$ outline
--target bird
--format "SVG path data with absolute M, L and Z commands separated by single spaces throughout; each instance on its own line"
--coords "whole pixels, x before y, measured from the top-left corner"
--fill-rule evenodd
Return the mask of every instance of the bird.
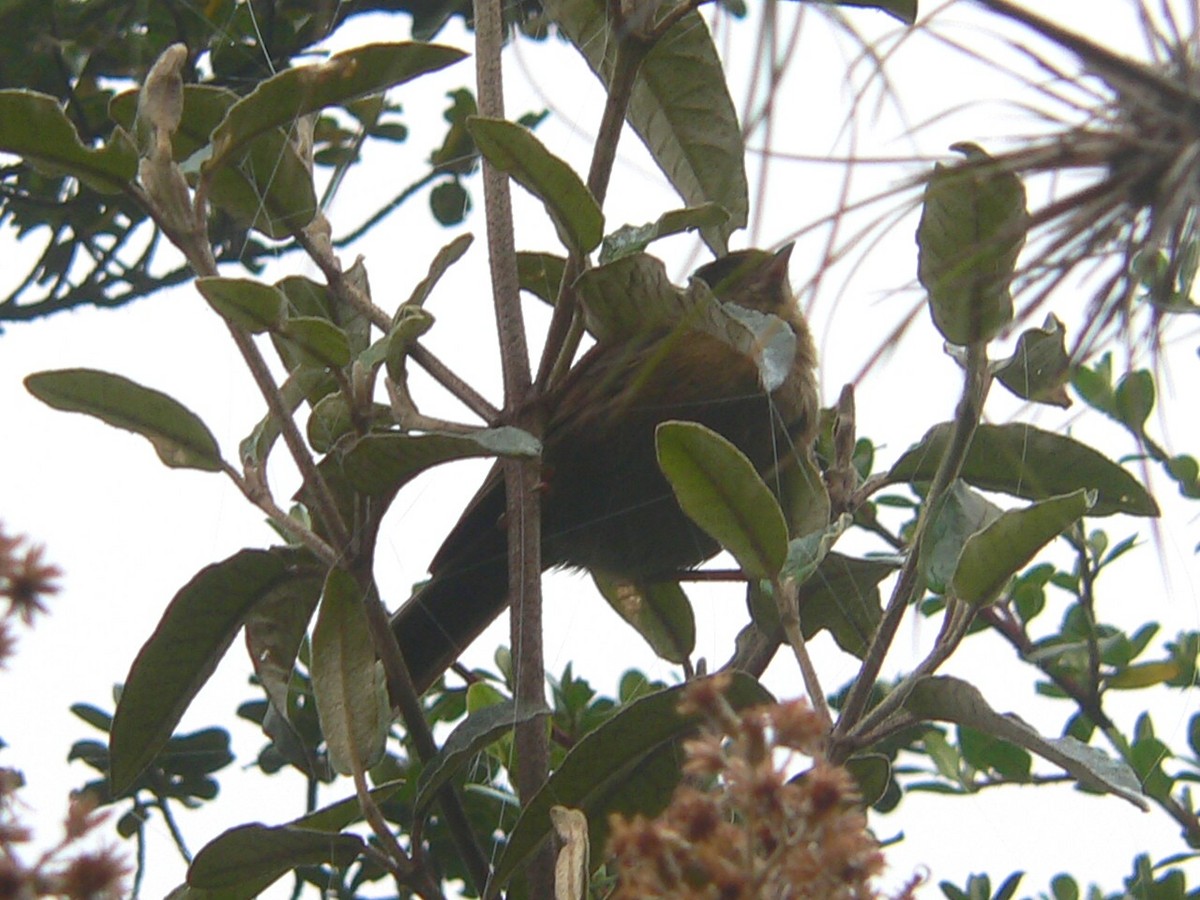
M 699 268 L 694 274 L 721 301 L 778 317 L 790 327 L 796 338 L 791 368 L 775 390 L 765 391 L 754 359 L 685 320 L 672 324 L 659 323 L 634 334 L 596 342 L 544 396 L 541 469 L 542 567 L 593 570 L 619 581 L 645 583 L 667 579 L 714 556 L 721 547 L 682 511 L 656 459 L 655 428 L 668 419 L 699 422 L 737 445 L 761 474 L 773 469 L 789 452 L 807 452 L 817 428 L 818 396 L 815 344 L 788 280 L 789 245 L 774 253 L 760 250 L 735 251 Z M 505 486 L 497 463 L 428 566 L 431 577 L 392 615 L 391 624 L 417 691 L 423 694 L 452 664 L 461 653 L 507 607 L 508 569 Z

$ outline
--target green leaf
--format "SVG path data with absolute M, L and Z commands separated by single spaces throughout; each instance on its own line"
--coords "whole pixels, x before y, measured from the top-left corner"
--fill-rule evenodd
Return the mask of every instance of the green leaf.
M 458 179 L 444 181 L 434 186 L 430 193 L 429 200 L 431 212 L 438 223 L 446 227 L 456 226 L 462 223 L 472 208 L 471 197 Z
M 383 494 L 398 488 L 426 469 L 444 462 L 460 459 L 501 455 L 528 458 L 536 457 L 540 452 L 540 442 L 522 430 L 506 426 L 467 434 L 430 433 L 426 434 L 374 434 L 363 437 L 347 452 L 342 464 L 346 475 L 357 490 L 370 494 Z
M 1074 879 L 1068 875 L 1064 874 L 1058 874 L 1051 881 L 1051 896 L 1052 900 L 1080 900 L 1080 891 L 1078 885 Z
M 285 406 L 290 413 L 294 413 L 306 399 L 313 404 L 339 388 L 330 374 L 323 370 L 301 368 L 292 373 L 279 389 Z M 239 459 L 253 463 L 260 463 L 266 459 L 280 433 L 279 422 L 274 413 L 269 412 L 239 444 Z
M 1127 373 L 1117 385 L 1114 399 L 1116 416 L 1130 431 L 1139 436 L 1144 434 L 1144 427 L 1154 407 L 1156 391 L 1152 374 L 1146 370 L 1138 370 Z
M 326 831 L 299 828 L 292 825 L 273 827 L 255 823 L 229 829 L 208 844 L 197 854 L 188 871 L 189 887 L 210 891 L 220 891 L 223 900 L 255 897 L 275 881 L 298 866 L 312 866 L 329 863 L 340 868 L 348 867 L 366 847 L 362 838 L 352 834 L 332 834 Z
M 813 575 L 830 552 L 832 547 L 853 521 L 849 514 L 843 513 L 837 520 L 789 542 L 787 558 L 781 573 L 784 578 L 803 584 Z
M 318 207 L 310 169 L 283 127 L 264 132 L 242 149 L 233 162 L 209 173 L 209 197 L 213 205 L 230 214 L 239 222 L 278 240 L 287 238 L 310 222 Z M 202 164 L 213 154 L 209 136 L 240 98 L 234 91 L 215 86 L 184 84 L 183 118 L 172 138 L 173 158 L 191 178 L 198 177 Z M 134 127 L 139 91 L 130 91 L 115 97 L 110 105 L 110 116 L 129 130 Z
M 873 9 L 884 11 L 905 24 L 912 25 L 916 21 L 918 9 L 918 0 L 831 0 L 835 5 Z
M 663 422 L 656 427 L 656 451 L 659 464 L 684 512 L 734 556 L 748 576 L 754 578 L 771 578 L 778 574 L 787 557 L 787 527 L 777 502 L 751 463 L 730 441 L 700 424 L 692 422 Z
M 1079 781 L 1082 787 L 1114 794 L 1145 810 L 1149 808 L 1142 796 L 1137 774 L 1122 760 L 1109 757 L 1104 752 L 1070 737 L 1057 739 L 1044 738 L 1016 715 L 1000 715 L 991 708 L 976 687 L 962 680 L 946 676 L 921 678 L 905 702 L 905 708 L 922 719 L 947 721 L 969 726 L 983 733 L 1020 746 L 1060 766 Z
M 90 704 L 76 703 L 69 707 L 71 712 L 88 724 L 101 731 L 106 733 L 111 729 L 112 715 Z
M 1013 354 L 1008 360 L 993 363 L 991 367 L 997 380 L 1018 397 L 1068 409 L 1072 402 L 1065 389 L 1070 373 L 1070 359 L 1065 347 L 1065 333 L 1061 322 L 1051 313 L 1042 329 L 1030 328 L 1021 334 Z
M 1065 436 L 1041 430 L 1026 424 L 1016 423 L 1005 425 L 980 425 L 967 452 L 961 478 L 976 487 L 1039 501 L 1083 489 L 1097 491 L 1096 504 L 1089 513 L 1094 516 L 1107 516 L 1118 512 L 1142 516 L 1158 516 L 1158 507 L 1145 489 L 1125 470 L 1086 445 Z M 891 469 L 888 480 L 915 482 L 931 481 L 948 444 L 954 423 L 943 423 L 933 427 L 918 444 L 904 454 Z
M 137 384 L 119 375 L 88 369 L 66 369 L 30 374 L 25 380 L 25 386 L 36 397 L 56 409 L 84 413 L 100 419 L 110 425 L 136 433 L 150 441 L 163 464 L 175 468 L 191 468 L 214 472 L 222 470 L 222 459 L 215 438 L 199 418 L 176 400 L 163 393 Z
M 566 262 L 564 258 L 555 254 L 519 251 L 517 255 L 518 277 L 521 289 L 532 294 L 552 306 L 556 301 Z
M 677 709 L 684 685 L 652 693 L 628 703 L 574 746 L 545 785 L 523 809 L 496 868 L 493 883 L 500 888 L 524 864 L 552 830 L 548 808 L 557 804 L 581 810 L 588 816 L 590 845 L 596 848 L 606 845 L 610 813 L 655 815 L 665 807 L 679 777 L 680 742 L 691 735 L 699 721 L 697 716 L 682 716 Z M 771 696 L 754 678 L 734 671 L 725 699 L 736 709 L 771 702 Z
M 434 318 L 429 312 L 421 307 L 402 305 L 394 316 L 392 326 L 388 334 L 375 345 L 375 352 L 364 354 L 363 364 L 373 368 L 377 365 L 377 354 L 381 353 L 389 375 L 399 386 L 405 383 L 407 357 L 414 342 L 427 333 L 434 323 Z
M 275 711 L 286 719 L 289 711 L 289 698 L 296 659 L 322 591 L 323 579 L 317 570 L 305 576 L 298 575 L 288 583 L 286 590 L 269 592 L 255 603 L 245 618 L 245 640 L 247 652 L 255 671 Z
M 1071 375 L 1072 385 L 1086 403 L 1099 411 L 1119 421 L 1115 408 L 1115 396 L 1112 383 L 1112 360 L 1111 353 L 1104 353 L 1093 369 L 1081 365 L 1074 368 Z
M 278 329 L 284 320 L 287 301 L 283 293 L 276 288 L 251 279 L 212 277 L 201 277 L 196 280 L 197 289 L 217 312 L 229 321 L 248 332 L 255 334 Z
M 613 609 L 643 637 L 659 657 L 675 664 L 683 664 L 690 656 L 695 647 L 695 620 L 692 607 L 685 593 L 677 582 L 633 583 L 619 580 L 593 570 L 593 578 L 601 594 Z
M 1095 492 L 1081 489 L 1070 494 L 1035 503 L 1025 508 L 1006 511 L 982 530 L 970 536 L 963 547 L 954 572 L 951 588 L 957 598 L 973 605 L 984 605 L 996 599 L 1012 577 L 1030 561 L 1038 551 L 1085 514 L 1094 503 Z
M 700 228 L 722 226 L 729 218 L 728 211 L 713 203 L 707 203 L 699 206 L 670 211 L 660 216 L 655 222 L 640 226 L 624 225 L 603 239 L 598 261 L 602 265 L 620 258 L 644 251 L 649 244 L 660 238 Z
M 351 356 L 348 335 L 327 319 L 306 316 L 286 319 L 279 331 L 279 339 L 295 350 L 307 364 L 323 368 L 342 368 L 350 364 Z
M 815 573 L 801 584 L 798 595 L 802 632 L 808 639 L 823 629 L 828 630 L 843 650 L 861 658 L 882 616 L 879 583 L 898 568 L 897 561 L 881 559 L 859 559 L 832 552 L 822 560 Z
M 963 547 L 971 537 L 1001 516 L 1000 508 L 969 488 L 961 479 L 957 479 L 929 512 L 926 530 L 920 546 L 920 566 L 931 590 L 937 593 L 945 593 L 958 566 Z
M 852 757 L 845 762 L 845 767 L 854 778 L 858 785 L 862 806 L 873 806 L 884 798 L 892 779 L 891 765 L 887 756 L 880 754 L 864 754 Z
M 1172 680 L 1179 676 L 1181 668 L 1175 661 L 1168 661 L 1149 662 L 1131 665 L 1104 679 L 1105 686 L 1114 689 L 1141 689 Z
M 722 225 L 702 227 L 703 238 L 718 257 L 728 252 L 728 236 L 747 223 L 749 206 L 742 132 L 726 82 L 724 69 L 705 20 L 695 12 L 683 16 L 655 45 L 640 65 L 626 114 L 627 120 L 689 208 L 712 202 L 728 211 L 730 217 Z M 582 55 L 606 87 L 611 85 L 620 37 L 609 27 L 605 0 L 546 0 L 544 10 Z
M 473 174 L 479 166 L 479 152 L 467 128 L 467 120 L 478 113 L 477 103 L 471 91 L 464 87 L 446 93 L 451 103 L 442 116 L 449 126 L 441 146 L 432 152 L 429 160 L 435 173 L 453 175 L 453 181 L 448 183 L 459 183 L 459 179 Z
M 237 221 L 264 234 L 274 240 L 289 239 L 312 221 L 319 207 L 311 173 L 303 157 L 282 128 L 266 132 L 248 144 L 236 164 L 224 166 L 211 175 L 209 195 L 214 205 L 226 212 Z M 192 95 L 185 87 L 185 122 Z M 209 148 L 206 143 L 196 154 L 202 158 Z M 209 120 L 221 109 L 206 110 Z
M 504 701 L 473 711 L 449 735 L 435 757 L 428 761 L 422 770 L 417 785 L 414 813 L 415 820 L 422 818 L 438 792 L 454 776 L 472 763 L 483 749 L 510 732 L 518 725 L 549 714 L 551 710 L 543 703 L 528 707 L 521 707 L 513 699 Z
M 140 791 L 147 790 L 162 799 L 179 800 L 191 805 L 196 801 L 213 800 L 218 794 L 218 783 L 210 776 L 233 762 L 228 731 L 220 728 L 207 728 L 200 731 L 173 735 L 155 755 L 151 765 L 128 785 L 118 791 L 106 780 L 96 785 L 110 801 L 132 797 Z M 76 741 L 68 756 L 69 760 L 79 759 L 89 766 L 107 775 L 111 768 L 112 756 L 107 746 L 97 741 Z
M 774 488 L 785 517 L 790 535 L 806 535 L 821 530 L 830 525 L 831 503 L 823 476 L 818 468 L 811 452 L 800 452 L 778 471 L 768 473 L 764 479 Z
M 1014 317 L 1010 286 L 1018 256 L 1024 242 L 1027 217 L 1024 186 L 1017 175 L 996 163 L 975 145 L 961 144 L 952 147 L 968 156 L 966 161 L 954 167 L 936 166 L 926 186 L 922 216 L 918 227 L 919 279 L 928 292 L 933 321 L 948 342 L 959 345 L 991 340 Z
M 473 242 L 473 234 L 461 234 L 439 250 L 430 264 L 426 277 L 419 282 L 402 308 L 421 307 L 445 272 L 466 253 Z M 393 320 L 393 325 L 401 314 L 399 309 Z
M 1200 465 L 1194 457 L 1182 454 L 1169 458 L 1164 465 L 1168 474 L 1177 484 L 1181 495 L 1190 498 L 1200 498 Z
M 1031 756 L 1026 750 L 965 725 L 959 725 L 958 730 L 958 742 L 964 761 L 978 772 L 993 771 L 1012 781 L 1023 782 L 1029 779 L 1031 772 Z
M 363 591 L 349 573 L 335 567 L 327 577 L 312 640 L 312 682 L 319 717 L 333 768 L 343 776 L 363 772 L 382 758 L 390 717 L 386 689 L 377 661 L 364 607 Z
M 85 146 L 57 98 L 36 91 L 7 89 L 0 91 L 0 150 L 21 157 L 37 170 L 51 176 L 66 175 L 73 176 L 100 193 L 112 194 L 127 190 L 137 175 L 138 156 L 132 142 L 123 130 L 117 130 L 101 149 Z
M 337 832 L 363 818 L 361 803 L 355 794 L 345 799 L 313 811 L 293 820 L 288 824 L 293 827 L 332 833 Z M 402 778 L 379 784 L 368 792 L 377 805 L 384 803 L 397 794 L 406 782 Z
M 599 244 L 603 236 L 603 215 L 599 206 L 582 180 L 564 161 L 550 153 L 528 129 L 506 120 L 472 117 L 468 121 L 468 127 L 482 154 L 493 166 L 507 173 L 543 203 L 563 244 L 582 255 L 587 254 Z
M 318 453 L 328 453 L 341 437 L 354 431 L 354 423 L 348 403 L 342 393 L 333 393 L 323 398 L 314 405 L 307 422 L 305 430 L 310 446 Z
M 386 90 L 423 74 L 441 69 L 464 58 L 466 53 L 453 47 L 414 42 L 369 44 L 336 54 L 323 63 L 289 68 L 259 83 L 255 90 L 234 104 L 212 134 L 213 154 L 206 168 L 215 169 L 231 163 L 241 148 L 261 134 L 280 127 L 287 128 L 298 118 L 326 107 L 341 104 L 361 96 Z
M 303 593 L 312 576 L 310 557 L 304 552 L 276 548 L 268 551 L 244 550 L 220 562 L 205 567 L 174 596 L 153 634 L 141 648 L 131 667 L 114 716 L 110 740 L 112 767 L 110 775 L 114 791 L 120 793 L 146 768 L 167 741 L 191 701 L 210 676 L 251 610 L 264 598 L 294 590 Z
M 311 317 L 326 319 L 341 328 L 347 335 L 352 353 L 360 353 L 366 349 L 370 338 L 371 324 L 364 313 L 347 302 L 339 299 L 326 285 L 302 276 L 292 275 L 281 279 L 274 285 L 287 298 L 287 314 L 290 318 Z M 349 283 L 369 294 L 369 288 L 366 283 L 366 271 L 360 258 L 345 271 L 346 278 Z
M 662 325 L 670 326 L 688 317 L 690 307 L 683 291 L 672 283 L 661 260 L 647 254 L 634 254 L 588 270 L 579 277 L 576 283 L 587 330 L 600 341 L 615 341 L 643 334 L 647 329 Z
M 813 573 L 806 561 L 811 555 L 811 550 L 801 548 L 815 540 L 824 545 L 832 531 L 791 542 L 784 574 L 796 567 L 799 575 L 810 572 L 801 582 L 798 593 L 798 603 L 802 635 L 809 640 L 823 630 L 828 630 L 841 649 L 861 659 L 883 615 L 878 584 L 899 568 L 899 560 L 853 558 L 834 552 L 826 552 Z M 784 638 L 776 602 L 769 582 L 761 581 L 748 584 L 747 598 L 752 620 L 764 633 L 778 640 Z

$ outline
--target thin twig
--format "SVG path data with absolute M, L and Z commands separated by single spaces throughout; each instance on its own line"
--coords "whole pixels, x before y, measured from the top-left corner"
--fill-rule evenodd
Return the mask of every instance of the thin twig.
M 305 526 L 278 506 L 260 479 L 245 477 L 230 465 L 222 460 L 222 470 L 250 502 L 267 514 L 272 523 L 288 534 L 291 538 L 308 549 L 322 562 L 330 566 L 337 565 L 339 558 L 338 552 L 313 531 Z
M 409 349 L 408 354 L 410 358 L 424 369 L 427 373 L 489 425 L 496 425 L 501 417 L 500 411 L 459 377 L 429 350 L 419 343 L 414 342 Z
M 281 435 L 310 492 L 318 519 L 323 523 L 334 545 L 338 547 L 346 547 L 350 539 L 350 533 L 338 510 L 337 504 L 308 447 L 264 359 L 250 336 L 233 322 L 226 320 L 226 324 L 235 343 L 279 426 Z
M 616 20 L 609 24 L 618 45 L 605 103 L 593 150 L 587 181 L 588 187 L 599 206 L 603 207 L 628 106 L 641 64 L 653 44 L 627 33 Z M 574 283 L 586 266 L 586 261 L 573 249 L 565 266 L 536 379 L 537 391 L 545 391 L 553 382 L 553 377 L 566 370 L 575 353 L 582 331 L 575 323 L 576 297 Z
M 968 346 L 963 391 L 956 413 L 952 436 L 927 494 L 920 519 L 909 552 L 890 600 L 865 656 L 859 673 L 849 693 L 834 731 L 835 746 L 831 748 L 831 758 L 838 762 L 842 757 L 837 743 L 857 726 L 866 708 L 872 690 L 905 611 L 924 589 L 924 577 L 920 570 L 921 544 L 929 522 L 929 514 L 959 475 L 980 417 L 988 385 L 986 346 L 982 342 Z
M 951 599 L 947 605 L 942 629 L 931 651 L 921 663 L 903 678 L 900 684 L 863 718 L 848 736 L 849 743 L 853 746 L 864 746 L 863 737 L 881 727 L 895 713 L 900 710 L 917 684 L 923 679 L 933 674 L 955 651 L 966 634 L 974 617 L 975 610 L 967 604 Z
M 782 582 L 776 577 L 771 584 L 776 597 L 780 620 L 789 643 L 792 648 L 801 672 L 807 694 L 814 709 L 821 717 L 826 733 L 831 727 L 833 721 L 825 694 L 814 665 L 808 653 L 800 622 L 798 598 L 798 585 L 793 578 Z
M 275 417 L 286 445 L 306 484 L 310 486 L 316 515 L 325 526 L 334 544 L 344 548 L 349 540 L 349 533 L 330 490 L 311 455 L 288 406 L 265 361 L 249 334 L 227 318 L 226 325 L 270 411 Z M 219 271 L 206 235 L 204 194 L 201 188 L 197 188 L 192 211 L 194 222 L 191 232 L 180 232 L 163 216 L 152 199 L 136 184 L 130 191 L 134 198 L 149 214 L 163 232 L 184 254 L 196 275 L 204 277 L 219 277 Z

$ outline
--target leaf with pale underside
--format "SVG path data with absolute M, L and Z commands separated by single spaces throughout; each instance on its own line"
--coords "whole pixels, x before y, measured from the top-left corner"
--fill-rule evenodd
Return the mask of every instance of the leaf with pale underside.
M 541 451 L 541 444 L 527 432 L 509 426 L 462 434 L 438 433 L 412 434 L 391 433 L 366 435 L 347 451 L 342 464 L 346 476 L 356 489 L 368 494 L 384 494 L 397 489 L 423 471 L 435 465 L 459 459 L 495 456 L 526 458 L 536 457 Z
M 708 227 L 722 226 L 729 218 L 728 211 L 714 203 L 707 203 L 699 206 L 670 211 L 661 215 L 655 222 L 639 226 L 625 225 L 605 237 L 600 250 L 599 261 L 602 265 L 628 255 L 643 252 L 650 243 L 663 237 Z
M 986 734 L 1018 745 L 1060 766 L 1077 779 L 1082 786 L 1121 797 L 1144 811 L 1149 809 L 1134 771 L 1125 763 L 1071 737 L 1045 738 L 1014 714 L 999 714 L 992 709 L 978 689 L 961 679 L 946 676 L 924 677 L 914 687 L 904 705 L 907 710 L 922 719 L 946 721 L 968 726 Z
M 991 340 L 1014 318 L 1011 285 L 1017 259 L 1024 242 L 1027 216 L 1024 186 L 1018 176 L 991 159 L 975 145 L 960 144 L 953 146 L 967 157 L 962 163 L 949 167 L 937 164 L 926 185 L 922 215 L 917 231 L 919 280 L 926 289 L 934 323 L 949 343 L 963 346 Z
M 612 608 L 643 637 L 659 657 L 673 663 L 682 664 L 689 658 L 695 647 L 696 627 L 693 609 L 684 591 L 676 581 L 669 581 L 641 584 L 622 581 L 593 570 L 593 578 L 602 595 Z
M 381 672 L 378 666 L 364 608 L 363 592 L 349 573 L 335 567 L 327 577 L 312 640 L 312 680 L 317 709 L 332 765 L 338 773 L 348 775 L 364 772 L 382 757 L 390 717 Z

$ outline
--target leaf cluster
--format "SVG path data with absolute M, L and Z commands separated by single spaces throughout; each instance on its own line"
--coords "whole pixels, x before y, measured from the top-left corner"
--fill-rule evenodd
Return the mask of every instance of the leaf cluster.
M 464 59 L 463 51 L 422 41 L 362 46 L 304 66 L 294 57 L 339 24 L 282 3 L 274 29 L 248 45 L 233 45 L 251 4 L 216 3 L 200 32 L 168 45 L 163 21 L 135 50 L 157 60 L 147 73 L 95 54 L 74 60 L 95 95 L 89 116 L 39 69 L 19 88 L 0 85 L 0 148 L 20 157 L 3 210 L 24 231 L 45 227 L 73 235 L 66 254 L 93 253 L 72 203 L 58 222 L 32 212 L 50 193 L 89 198 L 91 216 L 109 223 L 104 245 L 120 248 L 143 222 L 183 253 L 201 295 L 226 325 L 263 397 L 264 415 L 230 457 L 186 404 L 116 374 L 80 368 L 31 374 L 25 384 L 43 402 L 145 436 L 165 465 L 222 474 L 272 522 L 284 544 L 244 550 L 203 568 L 175 594 L 132 666 L 113 715 L 81 706 L 75 711 L 110 740 L 78 742 L 71 755 L 100 770 L 103 797 L 130 806 L 123 830 L 140 833 L 145 810 L 214 799 L 217 771 L 231 762 L 224 730 L 174 734 L 185 710 L 239 634 L 244 634 L 259 695 L 240 709 L 270 740 L 257 760 L 264 775 L 295 768 L 310 785 L 310 812 L 292 822 L 234 826 L 200 850 L 177 897 L 250 897 L 285 874 L 353 896 L 365 884 L 390 877 L 399 892 L 438 897 L 446 880 L 463 880 L 478 895 L 523 894 L 558 804 L 583 812 L 590 846 L 604 848 L 612 813 L 654 815 L 668 803 L 696 717 L 679 710 L 680 690 L 627 672 L 615 697 L 601 697 L 569 667 L 551 683 L 550 703 L 530 702 L 507 654 L 498 657 L 499 676 L 477 672 L 418 698 L 389 628 L 373 565 L 382 517 L 407 483 L 433 466 L 474 456 L 534 461 L 541 451 L 535 422 L 501 414 L 431 356 L 420 340 L 435 323 L 423 304 L 472 244 L 468 234 L 446 244 L 408 300 L 390 311 L 375 305 L 362 264 L 341 267 L 315 185 L 315 165 L 351 166 L 366 139 L 403 140 L 388 92 Z M 1011 287 L 1029 222 L 1021 179 L 973 146 L 961 145 L 965 160 L 928 176 L 915 262 L 932 318 L 963 374 L 959 407 L 884 471 L 876 468 L 874 440 L 861 433 L 850 389 L 823 416 L 814 454 L 803 446 L 763 473 L 726 438 L 692 421 L 663 421 L 654 435 L 658 462 L 682 510 L 734 558 L 748 608 L 725 698 L 734 710 L 772 700 L 758 678 L 779 647 L 787 647 L 827 733 L 829 759 L 853 772 L 865 805 L 890 811 L 913 789 L 963 795 L 999 785 L 1065 781 L 1168 814 L 1196 849 L 1200 830 L 1190 787 L 1197 765 L 1157 737 L 1148 712 L 1126 734 L 1104 706 L 1107 692 L 1192 685 L 1200 636 L 1183 633 L 1157 647 L 1155 622 L 1129 634 L 1105 622 L 1099 579 L 1136 545 L 1093 525 L 1098 517 L 1157 517 L 1157 502 L 1127 468 L 1079 440 L 1023 423 L 985 424 L 984 407 L 993 383 L 1032 403 L 1069 404 L 1068 384 L 1092 407 L 1119 422 L 1191 499 L 1200 494 L 1193 457 L 1167 453 L 1146 431 L 1156 394 L 1151 372 L 1129 372 L 1114 386 L 1108 358 L 1091 368 L 1071 363 L 1058 320 L 1024 331 L 1009 359 L 989 359 L 994 340 L 1014 321 Z M 646 248 L 667 235 L 695 230 L 718 256 L 750 216 L 743 141 L 711 32 L 690 3 L 633 23 L 600 0 L 548 0 L 538 13 L 575 46 L 606 87 L 612 132 L 602 129 L 594 170 L 582 178 L 523 124 L 488 114 L 468 91 L 452 93 L 446 138 L 429 159 L 434 214 L 443 224 L 462 221 L 478 156 L 537 197 L 560 239 L 563 255 L 523 252 L 508 259 L 519 287 L 555 306 L 544 371 L 552 379 L 585 331 L 602 340 L 624 340 L 646 326 L 685 321 L 753 360 L 765 390 L 782 384 L 798 336 L 779 318 L 736 311 L 698 281 L 677 287 Z M 975 685 L 937 672 L 958 649 L 985 629 L 1001 636 L 1046 697 L 1068 705 L 1061 736 L 1049 736 L 994 708 Z M 599 589 L 651 648 L 692 682 L 699 678 L 693 608 L 679 580 L 629 585 L 595 572 Z M 602 201 L 622 120 L 638 134 L 685 205 L 641 226 L 607 222 Z M 245 237 L 305 250 L 321 277 L 233 278 L 217 267 L 234 244 L 252 275 L 257 254 Z M 425 417 L 408 391 L 410 366 L 422 366 L 486 422 L 482 429 Z M 941 622 L 929 656 L 891 681 L 880 674 L 902 619 L 913 611 Z M 826 631 L 856 669 L 850 684 L 830 690 L 808 644 Z M 537 761 L 522 757 L 512 731 L 543 731 L 551 744 L 539 789 L 512 791 Z M 290 504 L 271 493 L 266 467 L 285 452 L 303 480 Z M 318 809 L 315 786 L 349 776 L 354 794 Z M 63 280 L 40 311 L 72 305 L 88 294 Z M 419 25 L 435 32 L 461 5 L 427 6 Z M 990 896 L 990 882 L 976 880 L 946 896 Z M 196 81 L 197 46 L 210 56 L 213 78 Z M 847 533 L 875 544 L 853 555 L 837 545 Z M 916 10 L 895 2 L 867 4 L 911 20 Z M 135 74 L 141 83 L 121 93 L 99 85 Z M 1069 567 L 1045 560 L 1052 546 L 1071 555 Z M 99 27 L 73 5 L 72 28 Z M 14 317 L 32 313 L 13 296 L 3 307 Z M 1196 755 L 1200 717 L 1188 733 Z

